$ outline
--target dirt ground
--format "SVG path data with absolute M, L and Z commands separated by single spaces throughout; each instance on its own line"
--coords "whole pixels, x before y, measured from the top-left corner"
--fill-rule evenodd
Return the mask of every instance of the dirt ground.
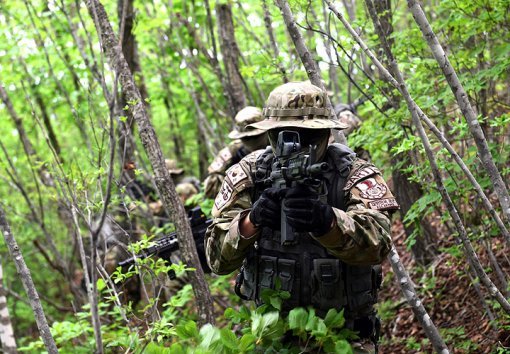
M 405 237 L 402 224 L 396 220 L 392 230 L 394 242 L 401 258 L 412 279 L 424 305 L 434 323 L 440 330 L 444 340 L 452 353 L 510 353 L 510 316 L 507 317 L 505 328 L 494 328 L 484 306 L 490 306 L 493 317 L 503 315 L 494 311 L 494 307 L 487 301 L 483 304 L 467 272 L 467 263 L 464 256 L 459 254 L 442 252 L 425 273 L 414 262 L 404 243 Z M 388 261 L 383 264 L 385 279 L 379 300 L 380 307 L 379 311 L 382 319 L 382 336 L 380 353 L 432 353 L 433 351 L 419 323 L 404 298 Z M 498 261 L 503 267 L 503 272 L 509 273 L 510 267 L 502 246 L 495 243 L 492 248 L 501 250 L 495 253 Z M 439 248 L 454 245 L 454 240 L 439 234 Z M 487 254 L 480 254 L 481 264 L 487 268 L 489 263 Z M 487 297 L 482 285 L 480 285 L 481 291 Z M 497 283 L 493 274 L 490 278 Z

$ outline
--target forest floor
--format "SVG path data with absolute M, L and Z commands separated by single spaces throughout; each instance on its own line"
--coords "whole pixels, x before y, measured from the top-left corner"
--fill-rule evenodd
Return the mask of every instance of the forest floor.
M 392 227 L 393 240 L 403 263 L 408 271 L 421 295 L 421 299 L 433 322 L 439 330 L 452 353 L 510 353 L 510 323 L 503 329 L 494 329 L 473 284 L 467 272 L 467 264 L 463 255 L 455 257 L 455 252 L 442 252 L 438 259 L 426 270 L 416 265 L 404 243 L 405 235 L 401 221 L 396 221 Z M 384 261 L 383 268 L 385 278 L 379 299 L 379 312 L 382 319 L 382 336 L 380 353 L 429 353 L 433 352 L 422 328 L 404 298 L 388 261 Z M 448 232 L 439 232 L 439 248 L 455 245 L 454 241 L 442 236 Z M 489 262 L 487 254 L 481 254 L 480 259 L 482 265 L 487 266 Z M 495 254 L 499 261 L 505 259 L 502 247 L 494 246 L 502 252 Z M 510 270 L 507 261 L 499 264 L 507 264 L 506 273 Z

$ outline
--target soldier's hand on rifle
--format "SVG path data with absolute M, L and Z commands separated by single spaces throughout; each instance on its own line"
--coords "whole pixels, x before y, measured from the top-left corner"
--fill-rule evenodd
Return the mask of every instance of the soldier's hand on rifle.
M 322 236 L 332 229 L 335 216 L 332 207 L 320 201 L 318 194 L 307 186 L 299 185 L 290 189 L 286 192 L 283 208 L 287 218 L 288 223 L 297 231 L 305 231 L 310 232 L 317 236 Z
M 268 227 L 274 230 L 280 230 L 281 203 L 282 197 L 285 193 L 285 190 L 277 188 L 267 188 L 262 194 L 258 200 L 253 204 L 252 209 L 249 215 L 249 220 L 257 227 L 263 226 Z

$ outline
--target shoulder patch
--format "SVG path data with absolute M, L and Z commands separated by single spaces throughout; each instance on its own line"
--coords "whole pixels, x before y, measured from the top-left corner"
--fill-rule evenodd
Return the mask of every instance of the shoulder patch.
M 222 184 L 221 188 L 215 199 L 214 204 L 217 210 L 220 210 L 231 200 L 234 190 L 230 185 L 230 184 L 225 181 Z
M 380 199 L 386 195 L 388 189 L 383 183 L 379 183 L 375 178 L 368 178 L 358 183 L 353 187 L 357 188 L 360 192 L 360 197 L 365 199 L 376 200 Z
M 380 173 L 378 169 L 376 167 L 372 166 L 367 166 L 362 168 L 361 168 L 354 173 L 348 180 L 344 188 L 344 190 L 349 190 L 353 187 L 352 186 L 359 182 L 359 181 L 372 175 Z
M 238 199 L 238 194 L 254 185 L 249 174 L 250 169 L 249 161 L 245 161 L 246 157 L 240 162 L 230 167 L 227 171 L 219 192 L 216 196 L 214 204 L 216 210 L 221 210 L 231 203 Z
M 368 204 L 371 209 L 380 210 L 391 210 L 400 209 L 399 205 L 394 198 L 385 198 L 387 199 L 382 199 L 368 202 Z
M 225 161 L 230 160 L 228 159 L 232 158 L 232 154 L 229 148 L 230 147 L 227 147 L 219 151 L 219 156 Z
M 399 209 L 399 206 L 394 197 L 383 178 L 378 172 L 362 179 L 357 182 L 350 190 L 351 197 L 362 202 L 365 206 L 370 209 L 383 211 L 384 210 L 392 211 Z
M 228 163 L 232 158 L 232 154 L 229 148 L 227 147 L 220 151 L 216 157 L 208 168 L 208 172 L 209 174 L 214 173 L 220 173 L 224 172 L 225 169 L 228 164 Z
M 243 169 L 240 164 L 237 164 L 228 169 L 226 174 L 227 176 L 230 180 L 233 186 L 236 186 L 245 180 L 248 179 L 248 175 Z

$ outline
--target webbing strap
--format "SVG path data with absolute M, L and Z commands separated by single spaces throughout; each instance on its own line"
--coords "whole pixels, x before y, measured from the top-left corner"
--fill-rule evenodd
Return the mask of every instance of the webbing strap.
M 329 108 L 307 107 L 291 109 L 288 108 L 286 109 L 280 108 L 263 108 L 263 115 L 266 117 L 294 117 L 311 115 L 315 115 L 328 117 L 332 116 L 333 111 Z

